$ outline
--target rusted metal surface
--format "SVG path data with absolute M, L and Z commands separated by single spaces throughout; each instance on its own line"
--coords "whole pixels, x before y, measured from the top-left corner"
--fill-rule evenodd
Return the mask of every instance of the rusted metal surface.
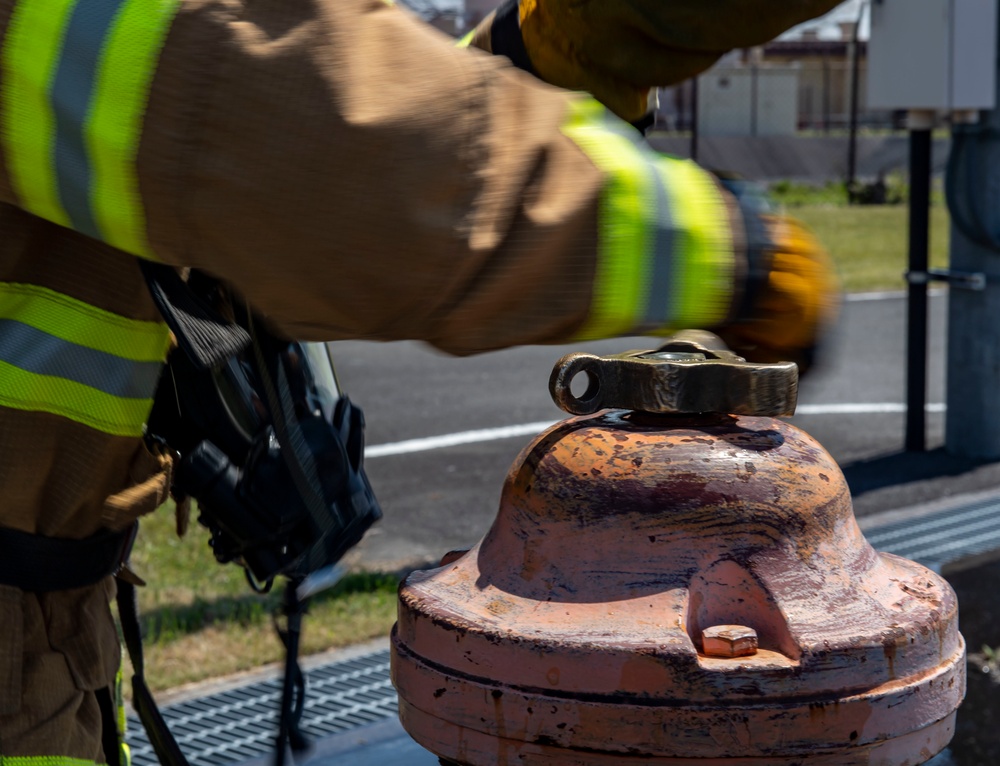
M 496 522 L 479 546 L 444 567 L 411 575 L 400 589 L 399 620 L 393 635 L 393 670 L 404 726 L 417 741 L 448 760 L 472 766 L 512 764 L 741 764 L 815 764 L 905 766 L 926 761 L 947 744 L 964 690 L 964 654 L 954 594 L 941 578 L 912 562 L 872 550 L 856 525 L 844 479 L 833 459 L 813 440 L 787 423 L 766 418 L 719 415 L 703 418 L 608 412 L 559 423 L 528 446 L 509 473 Z M 703 630 L 720 625 L 742 625 L 758 633 L 757 654 L 735 658 L 711 657 L 701 644 Z
M 582 353 L 568 354 L 557 363 L 550 379 L 550 393 L 558 406 L 570 414 L 587 415 L 609 407 L 654 413 L 694 413 L 711 412 L 777 416 L 794 414 L 797 397 L 797 368 L 794 363 L 750 364 L 724 347 L 716 336 L 703 331 L 687 331 L 677 335 L 656 351 L 634 351 L 603 357 Z M 586 376 L 587 388 L 578 395 L 573 393 L 572 384 L 579 375 Z
M 439 562 L 439 566 L 443 567 L 456 561 L 470 551 L 467 547 L 462 549 L 453 549 L 444 554 Z
M 702 632 L 702 652 L 710 657 L 733 658 L 755 655 L 758 648 L 758 638 L 755 630 L 746 626 L 736 625 L 719 625 L 706 628 Z
M 616 764 L 910 766 L 927 761 L 947 744 L 964 690 L 964 643 L 958 631 L 955 595 L 943 579 L 911 561 L 873 551 L 856 524 L 843 474 L 823 448 L 800 430 L 771 418 L 728 413 L 783 414 L 794 411 L 797 377 L 794 365 L 750 365 L 727 351 L 709 334 L 686 334 L 658 350 L 609 357 L 573 354 L 558 362 L 549 385 L 558 405 L 583 414 L 608 406 L 628 408 L 559 423 L 526 447 L 507 476 L 498 517 L 482 542 L 463 555 L 447 554 L 439 568 L 409 576 L 399 591 L 399 619 L 393 633 L 392 676 L 399 692 L 401 721 L 416 740 L 449 762 L 467 766 L 610 766 Z M 590 379 L 587 391 L 574 396 L 570 385 L 581 372 Z

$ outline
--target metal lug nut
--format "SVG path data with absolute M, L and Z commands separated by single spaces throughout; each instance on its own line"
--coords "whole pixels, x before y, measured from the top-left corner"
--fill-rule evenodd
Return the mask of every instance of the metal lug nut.
M 717 625 L 705 629 L 702 634 L 703 653 L 709 657 L 730 658 L 755 655 L 758 648 L 758 639 L 756 631 L 746 626 L 736 625 Z

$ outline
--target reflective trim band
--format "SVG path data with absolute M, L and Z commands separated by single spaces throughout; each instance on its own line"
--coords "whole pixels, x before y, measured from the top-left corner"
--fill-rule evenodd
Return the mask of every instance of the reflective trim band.
M 732 296 L 735 263 L 728 214 L 722 195 L 707 173 L 691 162 L 657 154 L 641 141 L 640 135 L 589 98 L 571 101 L 570 116 L 563 130 L 607 177 L 601 199 L 597 269 L 590 316 L 577 337 L 583 339 L 693 327 L 711 327 L 725 318 Z
M 677 219 L 684 225 L 677 227 L 678 249 L 684 255 L 676 261 L 678 267 L 673 290 L 676 300 L 672 322 L 675 328 L 711 327 L 725 320 L 730 310 L 736 276 L 733 233 L 730 227 L 730 215 L 721 191 L 711 175 L 689 160 L 671 158 L 660 163 L 659 168 L 674 204 Z
M 31 212 L 100 239 L 127 252 L 148 257 L 151 253 L 146 237 L 146 223 L 135 167 L 144 111 L 160 51 L 180 0 L 23 0 L 16 4 L 4 46 L 3 137 L 12 183 L 22 205 Z
M 47 289 L 26 285 L 0 284 L 0 405 L 20 410 L 50 412 L 114 435 L 141 436 L 169 343 L 169 331 L 162 323 L 126 319 Z
M 169 335 L 164 323 L 128 319 L 51 290 L 33 285 L 0 283 L 0 319 L 14 319 L 65 341 L 134 361 L 145 362 L 163 362 L 169 343 Z
M 153 362 L 136 362 L 67 342 L 28 325 L 12 320 L 0 319 L 0 360 L 33 374 L 60 378 L 81 384 L 113 396 L 133 399 L 148 397 L 155 389 L 162 363 Z
M 95 183 L 92 195 L 99 226 L 107 243 L 133 254 L 151 256 L 146 236 L 146 222 L 136 172 L 136 160 L 143 119 L 153 75 L 169 28 L 180 6 L 180 0 L 127 0 L 108 36 L 98 74 L 96 93 L 86 131 L 89 151 L 93 162 Z
M 56 69 L 61 43 L 73 0 L 55 0 L 44 2 L 30 1 L 16 3 L 6 34 L 2 55 L 4 73 L 2 93 L 2 134 L 8 169 L 13 186 L 22 207 L 34 214 L 64 226 L 69 226 L 69 220 L 60 200 L 53 159 L 55 132 L 55 120 L 47 89 Z
M 91 204 L 90 191 L 93 183 L 91 163 L 83 130 L 94 92 L 96 75 L 104 37 L 124 0 L 87 0 L 76 5 L 71 13 L 62 48 L 62 54 L 50 90 L 56 120 L 55 153 L 56 174 L 61 200 L 74 229 L 95 238 L 101 237 Z
M 116 674 L 114 693 L 114 699 L 116 711 L 116 722 L 119 739 L 119 766 L 131 766 L 132 761 L 130 748 L 126 741 L 127 731 L 127 714 L 124 697 L 122 691 L 123 673 L 121 663 Z
M 79 759 L 63 756 L 0 756 L 0 766 L 97 766 L 95 761 Z
M 588 103 L 574 100 L 570 120 L 563 128 L 563 132 L 577 144 L 608 178 L 602 194 L 598 225 L 600 241 L 594 293 L 588 320 L 578 335 L 579 339 L 603 337 L 625 334 L 637 325 L 646 296 L 644 289 L 648 283 L 645 263 L 651 231 L 646 221 L 650 217 L 644 207 L 652 196 L 649 184 L 650 179 L 640 155 L 626 138 L 606 130 Z

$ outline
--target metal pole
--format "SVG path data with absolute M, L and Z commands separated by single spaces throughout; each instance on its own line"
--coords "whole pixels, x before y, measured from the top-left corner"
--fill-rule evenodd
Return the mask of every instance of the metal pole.
M 831 127 L 831 80 L 829 56 L 824 53 L 822 61 L 823 84 L 822 107 L 822 123 L 824 135 L 829 135 Z
M 929 264 L 930 200 L 933 113 L 930 117 L 930 125 L 916 121 L 925 115 L 911 113 L 909 148 L 910 189 L 909 194 L 909 275 L 908 302 L 905 449 L 909 452 L 921 452 L 926 450 L 926 418 L 925 414 L 927 379 L 927 272 Z
M 948 291 L 947 376 L 945 446 L 950 454 L 982 460 L 1000 460 L 1000 296 L 1000 253 L 966 235 L 959 226 L 952 224 L 950 245 L 950 269 L 957 272 L 980 273 L 985 277 L 984 290 L 975 290 L 952 287 Z M 984 229 L 995 238 L 1000 228 L 997 215 L 1000 178 L 1000 106 L 979 113 L 980 132 L 976 138 L 961 140 L 953 130 L 952 151 L 956 153 L 950 162 L 949 177 L 955 170 L 958 176 L 949 178 L 951 182 L 960 182 L 956 190 L 962 198 L 960 216 L 969 219 L 971 210 L 978 210 L 983 219 Z M 1000 104 L 1000 59 L 999 55 L 997 62 L 997 104 Z
M 858 21 L 855 25 L 852 39 L 851 54 L 850 122 L 849 133 L 847 186 L 849 194 L 854 187 L 856 182 L 857 150 L 857 138 L 859 114 L 859 78 L 860 60 L 859 49 L 860 45 L 859 36 L 860 23 L 862 10 L 859 14 Z
M 758 133 L 758 104 L 759 100 L 758 93 L 758 68 L 755 61 L 751 67 L 751 136 L 756 137 Z

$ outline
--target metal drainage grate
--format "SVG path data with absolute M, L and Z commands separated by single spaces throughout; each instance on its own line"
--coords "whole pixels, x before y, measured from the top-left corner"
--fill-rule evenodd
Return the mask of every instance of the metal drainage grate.
M 893 553 L 918 562 L 932 570 L 939 573 L 948 566 L 964 560 L 978 558 L 1000 550 L 1000 499 L 994 498 L 939 512 L 915 519 L 905 519 L 865 531 L 866 537 L 875 549 Z
M 276 678 L 163 708 L 161 712 L 187 758 L 193 764 L 212 766 L 252 760 L 273 751 L 281 689 L 281 678 Z M 302 729 L 310 739 L 316 740 L 397 716 L 397 697 L 389 678 L 389 650 L 385 649 L 364 656 L 319 667 L 306 672 L 307 693 Z M 129 739 L 133 766 L 155 766 L 159 763 L 139 719 L 133 716 L 129 718 Z
M 277 678 L 163 708 L 163 715 L 188 759 L 194 764 L 213 766 L 250 761 L 273 751 L 282 681 Z M 385 649 L 353 659 L 332 663 L 308 671 L 303 729 L 310 739 L 319 740 L 397 715 L 396 693 L 389 679 L 389 649 Z M 1000 497 L 934 513 L 917 519 L 905 519 L 865 531 L 866 537 L 875 548 L 912 559 L 937 572 L 954 563 L 1000 551 Z M 138 719 L 129 717 L 130 742 L 133 766 L 157 766 L 158 762 Z

